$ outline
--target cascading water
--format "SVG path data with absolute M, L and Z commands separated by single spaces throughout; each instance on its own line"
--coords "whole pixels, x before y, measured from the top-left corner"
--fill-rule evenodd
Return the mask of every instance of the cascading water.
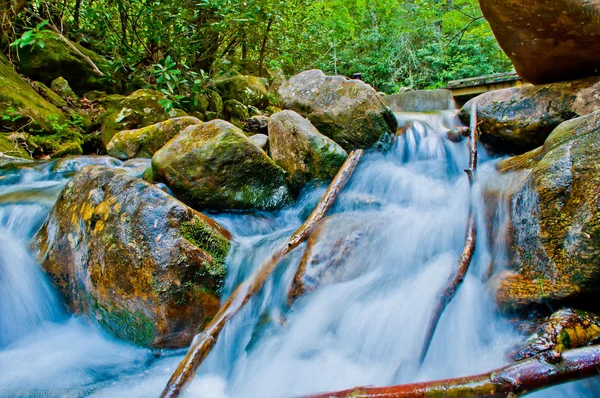
M 466 143 L 451 143 L 445 133 L 457 124 L 454 111 L 432 114 L 408 114 L 398 115 L 407 129 L 389 153 L 369 152 L 331 213 L 309 255 L 309 275 L 320 280 L 321 286 L 287 307 L 288 292 L 306 245 L 290 254 L 259 295 L 251 300 L 241 313 L 228 324 L 185 395 L 189 397 L 284 397 L 347 388 L 357 385 L 387 385 L 480 373 L 510 363 L 506 355 L 522 338 L 496 311 L 487 278 L 493 251 L 496 264 L 503 249 L 498 242 L 487 242 L 485 233 L 480 233 L 472 266 L 455 299 L 444 312 L 424 363 L 419 367 L 418 359 L 428 321 L 449 276 L 453 273 L 462 247 L 471 191 L 463 171 L 468 161 Z M 42 224 L 58 194 L 73 172 L 89 162 L 115 166 L 139 176 L 149 161 L 137 161 L 125 164 L 109 158 L 79 158 L 58 170 L 54 162 L 0 171 L 0 395 L 7 390 L 29 397 L 45 391 L 56 396 L 143 397 L 158 396 L 183 354 L 181 350 L 154 353 L 116 341 L 78 317 L 69 317 L 28 248 L 33 235 Z M 302 223 L 324 191 L 324 187 L 307 188 L 296 206 L 276 213 L 224 214 L 213 217 L 232 232 L 235 244 L 228 260 L 228 274 L 223 293 L 223 300 Z M 481 155 L 478 182 L 471 195 L 477 210 L 478 231 L 486 231 L 482 190 L 483 185 L 498 180 L 492 161 Z M 585 381 L 543 391 L 539 396 L 594 396 L 598 390 L 595 381 Z M 502 229 L 508 217 L 501 205 L 496 213 L 495 229 Z M 321 272 L 333 256 L 337 258 L 335 267 Z M 339 240 L 346 242 L 345 251 L 340 251 Z

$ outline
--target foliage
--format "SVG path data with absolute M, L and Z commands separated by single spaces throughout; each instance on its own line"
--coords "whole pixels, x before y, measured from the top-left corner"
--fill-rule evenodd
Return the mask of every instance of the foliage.
M 45 41 L 48 37 L 47 34 L 48 30 L 44 30 L 43 27 L 49 23 L 49 20 L 44 20 L 32 28 L 26 28 L 22 36 L 10 44 L 11 47 L 17 47 L 21 49 L 27 46 L 31 46 L 31 50 L 32 52 L 36 45 L 41 48 L 45 48 Z

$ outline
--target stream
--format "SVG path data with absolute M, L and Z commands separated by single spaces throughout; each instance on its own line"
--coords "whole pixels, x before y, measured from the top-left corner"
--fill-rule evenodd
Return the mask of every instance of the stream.
M 359 385 L 388 385 L 476 374 L 509 364 L 509 354 L 525 340 L 496 310 L 487 276 L 492 259 L 497 271 L 507 250 L 499 240 L 487 240 L 483 188 L 500 182 L 493 159 L 481 148 L 476 187 L 471 191 L 464 171 L 468 162 L 467 140 L 455 144 L 446 138 L 446 132 L 458 124 L 454 111 L 422 114 L 397 114 L 401 124 L 412 123 L 387 154 L 369 150 L 351 181 L 340 196 L 313 250 L 310 265 L 317 270 L 336 254 L 339 238 L 352 243 L 333 270 L 321 275 L 321 286 L 287 306 L 287 295 L 306 243 L 287 256 L 263 289 L 223 331 L 215 347 L 199 369 L 185 396 L 218 398 L 293 397 L 304 394 L 344 389 Z M 0 169 L 0 396 L 121 397 L 157 397 L 186 350 L 151 351 L 121 342 L 106 334 L 84 318 L 70 315 L 30 250 L 31 241 L 43 223 L 63 187 L 76 170 L 93 163 L 118 168 L 138 177 L 149 165 L 149 159 L 123 162 L 107 157 L 86 156 L 60 162 L 52 161 Z M 222 301 L 301 225 L 327 188 L 321 185 L 305 188 L 295 206 L 277 212 L 245 214 L 208 214 L 229 230 L 234 236 Z M 476 210 L 478 229 L 477 249 L 467 277 L 441 319 L 424 363 L 419 367 L 418 359 L 429 319 L 462 250 L 471 193 Z M 591 397 L 600 395 L 600 383 L 595 379 L 559 386 L 533 395 L 539 397 Z M 499 203 L 493 213 L 495 229 L 507 228 L 508 209 Z

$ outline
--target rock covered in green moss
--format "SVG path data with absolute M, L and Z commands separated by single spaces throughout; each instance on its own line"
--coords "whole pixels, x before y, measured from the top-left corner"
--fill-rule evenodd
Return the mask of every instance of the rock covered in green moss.
M 187 127 L 193 125 L 200 124 L 203 122 L 194 117 L 185 116 L 176 118 L 134 130 L 121 131 L 115 135 L 107 146 L 107 151 L 109 155 L 117 158 L 123 160 L 139 157 L 150 158 L 171 139 Z
M 224 100 L 235 100 L 247 105 L 251 105 L 263 109 L 269 106 L 269 99 L 267 89 L 263 81 L 259 77 L 251 76 L 238 75 L 228 78 L 215 80 L 213 83 L 215 88 Z
M 0 134 L 0 154 L 2 154 L 2 159 L 0 159 L 0 166 L 9 163 L 20 162 L 18 159 L 31 160 L 31 156 L 29 154 L 24 148 L 20 146 L 18 141 L 10 138 L 8 134 Z
M 112 84 L 108 78 L 97 75 L 89 64 L 54 33 L 48 31 L 44 49 L 38 46 L 28 47 L 19 51 L 19 71 L 24 75 L 48 85 L 55 79 L 61 76 L 69 81 L 74 91 L 80 95 L 91 90 L 101 90 L 112 91 Z M 76 48 L 91 59 L 100 70 L 105 71 L 109 69 L 109 62 L 98 54 L 73 42 Z
M 340 76 L 326 76 L 321 70 L 309 70 L 294 76 L 284 83 L 279 90 L 280 99 L 282 107 L 293 110 L 308 118 L 321 133 L 331 138 L 348 151 L 358 148 L 366 148 L 374 145 L 387 134 L 395 134 L 397 127 L 397 121 L 395 116 L 372 87 L 359 80 L 350 80 Z
M 41 133 L 50 134 L 56 132 L 56 125 L 61 125 L 66 124 L 66 117 L 58 108 L 50 103 L 36 92 L 25 80 L 15 72 L 11 64 L 0 54 L 0 125 L 6 129 L 16 131 L 25 126 L 30 130 L 41 130 Z
M 270 117 L 268 126 L 271 156 L 275 162 L 286 171 L 289 184 L 296 192 L 306 183 L 314 178 L 321 180 L 331 180 L 336 174 L 348 155 L 344 149 L 333 140 L 321 134 L 309 121 L 293 111 L 288 110 L 277 113 Z
M 55 92 L 62 98 L 66 100 L 77 100 L 78 97 L 71 88 L 68 81 L 61 76 L 55 79 L 51 82 L 51 89 Z
M 107 145 L 117 132 L 129 130 L 140 128 L 161 122 L 167 119 L 187 115 L 182 110 L 175 109 L 167 114 L 159 103 L 159 101 L 166 99 L 165 95 L 159 91 L 148 89 L 140 89 L 126 97 L 118 95 L 110 95 L 99 100 L 99 104 L 105 109 L 105 113 L 100 117 L 101 127 L 101 137 L 104 144 Z
M 520 169 L 520 173 L 529 173 L 523 184 L 517 189 L 511 200 L 511 208 L 513 252 L 512 270 L 500 277 L 497 299 L 503 309 L 520 311 L 531 306 L 547 303 L 575 302 L 580 301 L 588 303 L 590 298 L 594 299 L 600 295 L 600 110 L 589 115 L 573 119 L 563 123 L 552 132 L 542 148 L 521 156 L 504 170 Z
M 100 166 L 87 166 L 75 175 L 61 193 L 49 217 L 35 239 L 41 263 L 63 295 L 70 308 L 77 314 L 88 314 L 92 321 L 117 337 L 146 347 L 186 347 L 196 332 L 212 318 L 219 308 L 219 292 L 226 272 L 225 261 L 230 245 L 230 234 L 211 219 L 195 211 L 154 186 L 121 171 Z
M 233 124 L 240 129 L 244 127 L 246 121 L 249 117 L 248 109 L 245 105 L 240 102 L 236 100 L 228 100 L 224 102 L 224 117 L 228 120 Z
M 68 106 L 67 102 L 62 98 L 55 92 L 42 83 L 40 82 L 33 82 L 32 84 L 35 90 L 43 97 L 56 107 L 61 108 Z
M 483 94 L 467 102 L 461 111 L 460 117 L 463 122 L 469 123 L 469 114 L 472 104 L 477 104 L 479 128 L 481 132 L 481 142 L 498 152 L 513 153 L 523 153 L 542 145 L 551 132 L 561 123 L 570 119 L 588 114 L 600 108 L 600 102 L 597 98 L 600 94 L 600 76 L 586 79 L 536 86 L 528 86 L 494 91 Z
M 202 124 L 188 127 L 157 152 L 152 159 L 152 166 L 155 178 L 163 182 L 187 203 L 198 208 L 205 208 L 218 210 L 241 209 L 275 209 L 286 203 L 289 199 L 288 191 L 285 181 L 285 172 L 279 167 L 238 128 L 220 119 Z

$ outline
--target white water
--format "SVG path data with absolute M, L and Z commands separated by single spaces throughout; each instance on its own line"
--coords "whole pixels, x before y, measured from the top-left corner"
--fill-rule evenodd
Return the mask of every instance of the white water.
M 369 152 L 336 205 L 311 258 L 314 268 L 331 257 L 337 239 L 346 238 L 356 243 L 352 251 L 345 254 L 335 271 L 325 276 L 321 287 L 299 299 L 290 309 L 286 304 L 288 290 L 305 246 L 289 255 L 261 293 L 224 329 L 214 350 L 201 367 L 186 397 L 292 397 L 302 394 L 348 388 L 357 385 L 385 385 L 474 374 L 510 363 L 506 354 L 523 339 L 495 310 L 491 288 L 484 282 L 493 249 L 497 260 L 503 249 L 479 233 L 476 255 L 466 280 L 441 319 L 425 362 L 420 368 L 417 363 L 427 324 L 438 296 L 455 267 L 462 248 L 469 201 L 469 186 L 462 170 L 467 166 L 466 142 L 455 144 L 445 139 L 445 133 L 455 122 L 451 113 L 401 115 L 415 123 L 388 154 Z M 157 397 L 184 353 L 180 351 L 154 353 L 113 340 L 82 319 L 68 317 L 51 285 L 28 250 L 31 240 L 72 172 L 90 162 L 109 164 L 139 176 L 148 162 L 138 161 L 126 164 L 107 158 L 92 158 L 74 163 L 62 170 L 52 170 L 53 162 L 0 172 L 0 396 L 8 390 L 27 397 L 42 393 L 56 396 Z M 234 247 L 228 261 L 229 270 L 224 292 L 224 298 L 303 222 L 324 191 L 324 187 L 306 189 L 296 207 L 275 213 L 214 216 L 234 234 Z M 482 152 L 478 186 L 474 191 L 479 231 L 486 231 L 480 187 L 499 178 Z M 596 396 L 597 381 L 585 381 L 544 391 L 537 396 Z M 500 230 L 507 217 L 501 206 L 495 213 Z

